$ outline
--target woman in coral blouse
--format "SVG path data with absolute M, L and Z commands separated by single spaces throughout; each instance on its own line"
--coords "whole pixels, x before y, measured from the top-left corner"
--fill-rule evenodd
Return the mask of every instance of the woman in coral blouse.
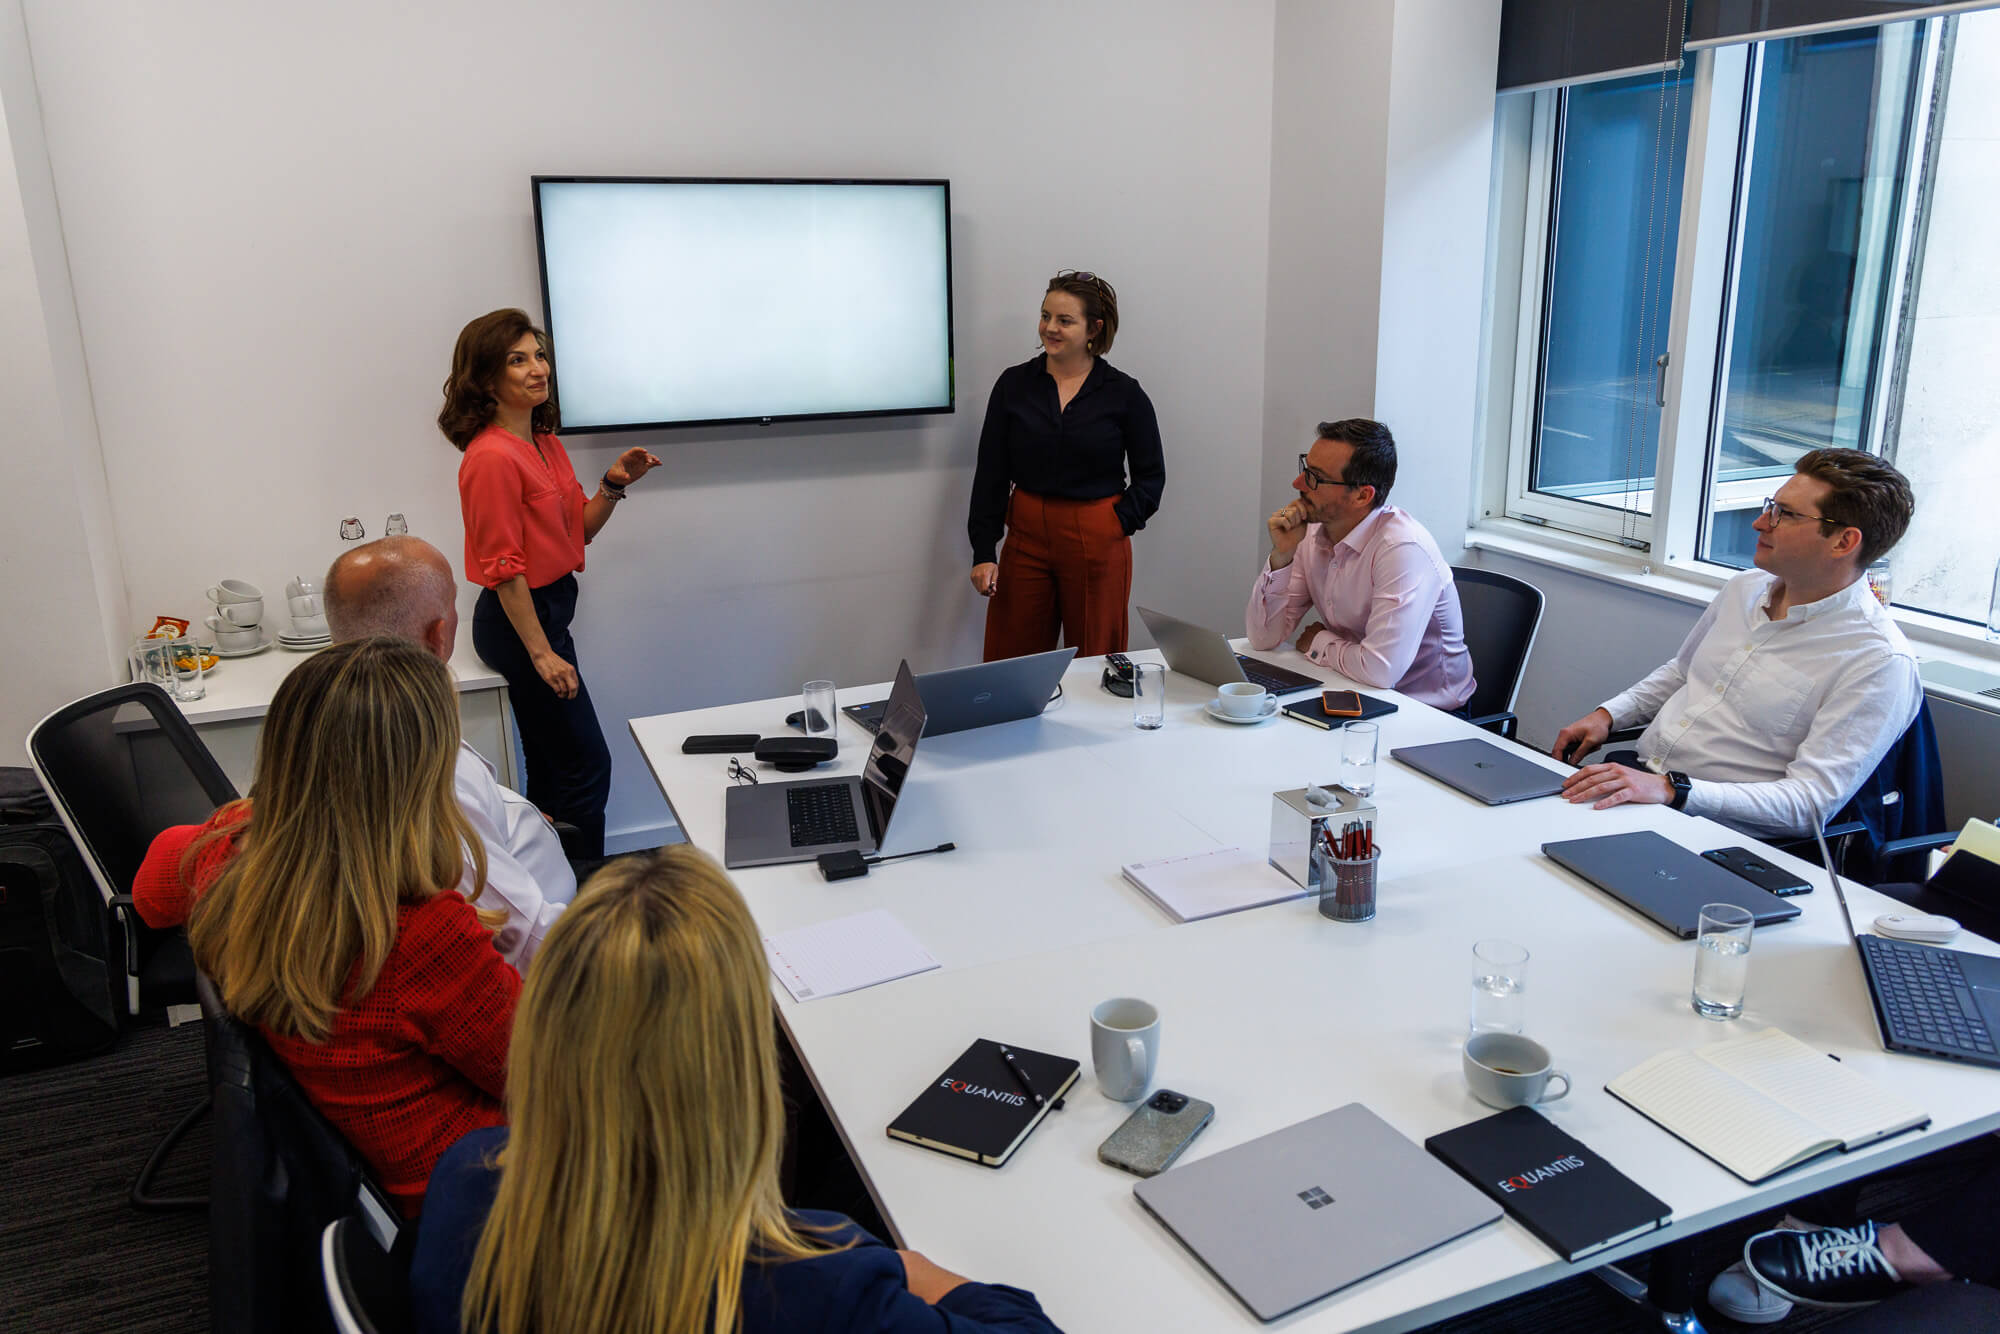
M 195 961 L 214 980 L 229 1011 L 259 1029 L 313 1102 L 372 1166 L 386 1192 L 408 1216 L 419 1212 L 429 1174 L 444 1150 L 468 1131 L 504 1124 L 505 1061 L 521 977 L 494 947 L 491 922 L 455 891 L 464 873 L 462 847 L 473 852 L 473 886 L 484 885 L 485 850 L 458 805 L 453 780 L 460 733 L 456 691 L 445 666 L 411 641 L 379 637 L 336 644 L 306 659 L 279 685 L 262 731 L 250 799 L 223 807 L 203 825 L 169 828 L 153 843 L 132 886 L 136 909 L 155 928 L 187 923 Z
M 559 417 L 547 337 L 519 309 L 502 309 L 469 322 L 458 338 L 438 420 L 441 431 L 464 455 L 458 471 L 468 578 L 483 588 L 473 615 L 473 642 L 480 656 L 507 680 L 527 770 L 525 795 L 546 814 L 581 829 L 581 856 L 600 857 L 612 765 L 569 632 L 587 543 L 603 528 L 628 487 L 661 461 L 639 446 L 621 453 L 587 499 L 558 437 Z

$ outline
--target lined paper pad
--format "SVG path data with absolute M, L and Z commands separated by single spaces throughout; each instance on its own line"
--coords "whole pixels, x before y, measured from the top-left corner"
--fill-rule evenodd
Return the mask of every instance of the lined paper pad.
M 899 919 L 886 909 L 875 909 L 762 937 L 770 968 L 796 1001 L 803 1001 L 837 995 L 939 968 L 940 964 Z
M 1307 892 L 1271 865 L 1262 855 L 1233 846 L 1193 854 L 1128 864 L 1121 868 L 1124 876 L 1178 921 L 1186 922 L 1305 897 Z

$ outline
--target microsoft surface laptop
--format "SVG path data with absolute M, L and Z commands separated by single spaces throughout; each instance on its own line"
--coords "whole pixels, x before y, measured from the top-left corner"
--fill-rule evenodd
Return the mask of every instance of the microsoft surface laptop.
M 1044 710 L 1076 651 L 1070 647 L 1042 653 L 926 673 L 914 679 L 927 714 L 924 736 L 935 736 L 1038 716 Z M 888 706 L 887 700 L 845 706 L 841 711 L 872 733 L 878 730 Z
M 1141 606 L 1137 609 L 1171 670 L 1215 686 L 1250 680 L 1278 696 L 1323 687 L 1327 682 L 1234 651 L 1225 634 Z
M 1560 793 L 1564 775 L 1488 741 L 1472 738 L 1390 750 L 1391 757 L 1491 807 Z
M 1501 1218 L 1501 1207 L 1357 1102 L 1141 1181 L 1133 1190 L 1138 1199 L 1259 1318 L 1268 1322 L 1342 1288 Z
M 1706 903 L 1732 903 L 1752 913 L 1756 926 L 1762 927 L 1800 916 L 1799 905 L 1769 892 L 1651 830 L 1542 844 L 1542 853 L 1684 940 L 1697 936 L 1701 910 Z
M 900 664 L 882 722 L 861 775 L 731 787 L 726 792 L 724 865 L 733 868 L 810 860 L 823 853 L 853 850 L 871 854 L 881 847 L 925 725 L 924 707 L 906 660 Z

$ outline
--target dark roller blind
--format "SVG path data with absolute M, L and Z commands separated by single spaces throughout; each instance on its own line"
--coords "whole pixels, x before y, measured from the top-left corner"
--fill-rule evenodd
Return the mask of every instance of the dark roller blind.
M 1685 0 L 1503 0 L 1497 85 L 1499 92 L 1517 92 L 1678 68 Z
M 1690 0 L 1688 47 L 1708 47 L 1847 28 L 1873 26 L 1896 21 L 1995 7 L 1996 0 L 1958 0 L 1944 4 L 1919 0 Z

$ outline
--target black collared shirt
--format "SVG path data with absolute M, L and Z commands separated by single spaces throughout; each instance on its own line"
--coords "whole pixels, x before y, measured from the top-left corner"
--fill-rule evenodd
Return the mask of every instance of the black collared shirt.
M 1067 408 L 1059 408 L 1056 385 L 1041 356 L 1003 371 L 992 390 L 980 440 L 967 526 L 976 563 L 993 562 L 1003 533 L 1009 492 L 1014 485 L 1038 495 L 1083 501 L 1118 495 L 1114 508 L 1127 535 L 1140 529 L 1160 506 L 1165 476 L 1163 449 L 1153 406 L 1138 382 L 1099 357 Z

